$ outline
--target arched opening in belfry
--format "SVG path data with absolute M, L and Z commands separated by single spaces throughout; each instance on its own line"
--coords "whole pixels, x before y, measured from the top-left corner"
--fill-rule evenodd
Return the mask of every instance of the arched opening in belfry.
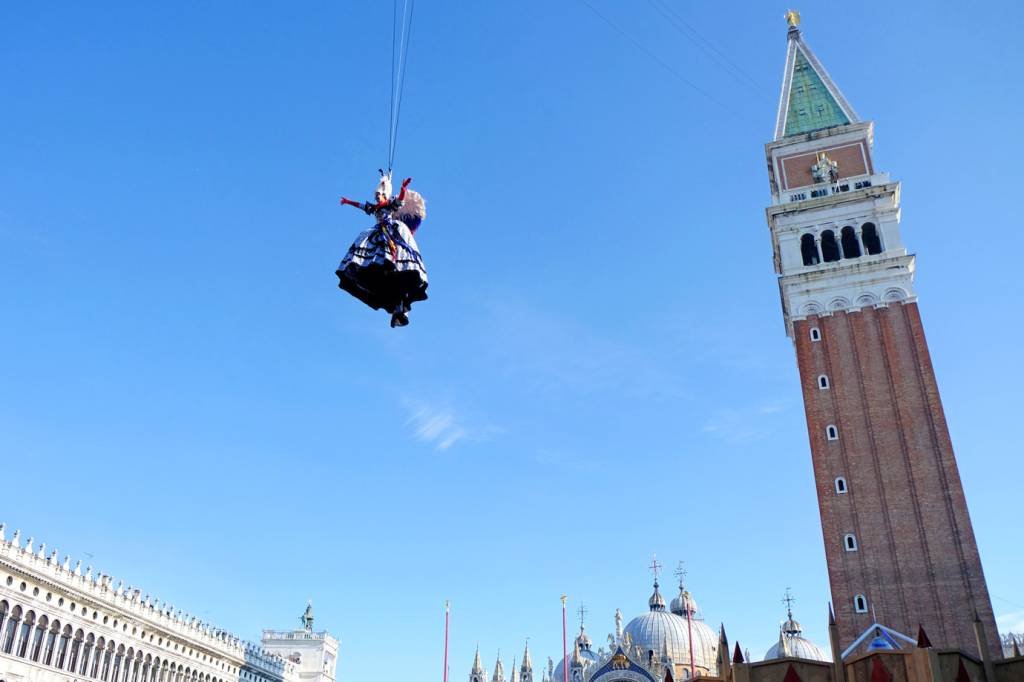
M 844 258 L 856 258 L 861 256 L 860 246 L 854 228 L 850 226 L 842 227 L 841 234 L 841 241 L 843 254 Z
M 801 238 L 801 250 L 804 266 L 817 265 L 819 261 L 817 248 L 813 234 L 804 234 Z
M 867 254 L 872 255 L 878 254 L 882 252 L 882 246 L 876 226 L 872 223 L 865 223 L 862 227 L 862 238 Z
M 821 233 L 821 248 L 822 258 L 824 262 L 835 262 L 840 260 L 840 254 L 839 247 L 834 232 L 829 229 Z

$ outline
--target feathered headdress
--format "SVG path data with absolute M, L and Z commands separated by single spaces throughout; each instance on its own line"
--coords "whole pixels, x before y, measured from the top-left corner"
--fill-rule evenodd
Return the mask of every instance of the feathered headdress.
M 380 178 L 376 191 L 378 193 L 382 193 L 385 197 L 390 198 L 392 194 L 392 188 L 391 173 L 390 171 L 386 172 L 379 168 Z

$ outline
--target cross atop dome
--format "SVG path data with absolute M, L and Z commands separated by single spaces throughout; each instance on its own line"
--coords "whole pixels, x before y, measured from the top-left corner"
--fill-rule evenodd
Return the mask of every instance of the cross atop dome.
M 652 563 L 649 568 L 654 576 L 655 585 L 657 585 L 659 575 L 663 567 L 664 566 L 657 561 L 656 555 L 652 555 Z
M 685 561 L 679 561 L 676 569 L 675 574 L 679 581 L 679 587 L 681 592 L 685 589 L 684 584 L 685 578 L 687 574 L 687 570 L 685 568 Z
M 792 620 L 792 610 L 791 605 L 797 600 L 792 596 L 790 587 L 787 587 L 785 593 L 784 597 L 781 601 L 786 604 L 788 617 Z
M 665 611 L 665 601 L 659 590 L 659 586 L 658 577 L 663 566 L 657 560 L 656 555 L 652 555 L 652 563 L 649 567 L 654 576 L 654 581 L 653 586 L 654 590 L 649 600 L 649 607 L 651 611 Z

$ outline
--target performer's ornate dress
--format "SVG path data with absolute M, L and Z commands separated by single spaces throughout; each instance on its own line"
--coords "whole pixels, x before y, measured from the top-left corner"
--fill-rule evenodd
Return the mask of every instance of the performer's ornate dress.
M 414 234 L 424 214 L 422 198 L 410 190 L 405 202 L 396 198 L 372 212 L 378 222 L 371 228 L 360 233 L 337 268 L 336 272 L 340 287 L 376 310 L 382 308 L 391 313 L 408 310 L 412 303 L 427 299 L 428 277 Z

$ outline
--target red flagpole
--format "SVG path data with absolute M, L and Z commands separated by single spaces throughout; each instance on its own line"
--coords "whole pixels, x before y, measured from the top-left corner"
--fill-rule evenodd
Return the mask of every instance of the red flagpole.
M 692 641 L 692 635 L 691 612 L 690 601 L 688 597 L 688 593 L 684 593 L 684 606 L 687 615 L 688 637 L 689 653 L 690 665 L 691 679 L 695 678 L 695 674 L 694 657 Z
M 447 682 L 448 674 L 448 656 L 449 634 L 449 622 L 450 604 L 446 599 L 445 606 L 445 634 L 444 657 L 444 667 L 443 678 L 444 682 Z
M 568 682 L 568 670 L 567 647 L 566 607 L 567 596 L 563 594 L 561 598 L 563 621 L 563 682 Z

